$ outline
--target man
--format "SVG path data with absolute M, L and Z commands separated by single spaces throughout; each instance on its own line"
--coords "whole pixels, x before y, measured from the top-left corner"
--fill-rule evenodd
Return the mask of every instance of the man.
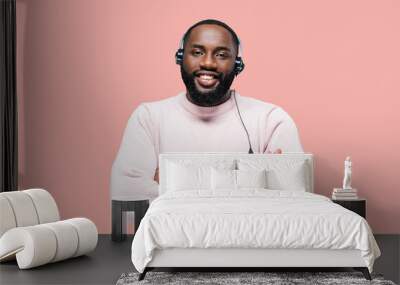
M 177 54 L 177 61 L 181 66 L 181 75 L 187 91 L 160 101 L 140 104 L 129 119 L 118 154 L 112 168 L 111 191 L 113 200 L 148 200 L 158 196 L 158 174 L 157 169 L 159 153 L 170 152 L 253 152 L 260 153 L 303 152 L 295 124 L 288 114 L 276 105 L 241 96 L 230 87 L 235 77 L 243 68 L 240 64 L 238 56 L 240 42 L 234 31 L 228 25 L 216 20 L 204 20 L 192 26 L 184 35 L 181 48 Z

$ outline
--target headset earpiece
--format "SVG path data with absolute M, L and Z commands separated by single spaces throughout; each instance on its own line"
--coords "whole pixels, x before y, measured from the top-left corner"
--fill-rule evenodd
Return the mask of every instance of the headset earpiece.
M 176 51 L 175 56 L 176 64 L 181 65 L 182 65 L 183 61 L 183 55 L 184 49 L 182 48 L 180 48 Z
M 237 56 L 235 60 L 235 73 L 236 77 L 240 72 L 242 72 L 245 66 L 245 65 L 241 57 Z

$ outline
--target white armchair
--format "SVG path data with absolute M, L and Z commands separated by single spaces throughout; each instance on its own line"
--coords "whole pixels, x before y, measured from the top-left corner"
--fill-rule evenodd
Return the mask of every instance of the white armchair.
M 20 269 L 26 269 L 82 255 L 94 250 L 97 244 L 98 236 L 97 228 L 93 222 L 85 218 L 77 218 L 60 221 L 59 211 L 55 201 L 48 191 L 42 189 L 28 189 L 30 190 L 6 192 L 0 193 L 0 262 L 16 259 Z

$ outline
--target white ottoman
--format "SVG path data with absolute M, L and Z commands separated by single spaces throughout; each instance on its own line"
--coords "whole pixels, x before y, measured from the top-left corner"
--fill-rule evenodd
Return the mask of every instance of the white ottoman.
M 85 218 L 77 218 L 61 221 L 59 221 L 59 214 L 57 206 L 53 198 L 46 190 L 40 189 L 29 189 L 31 190 L 7 192 L 0 193 L 0 262 L 16 258 L 18 265 L 20 269 L 26 269 L 61 260 L 82 255 L 94 250 L 97 244 L 98 238 L 97 228 L 93 222 Z

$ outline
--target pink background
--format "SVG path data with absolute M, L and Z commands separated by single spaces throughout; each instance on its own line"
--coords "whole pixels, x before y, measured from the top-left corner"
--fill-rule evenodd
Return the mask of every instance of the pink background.
M 400 181 L 399 177 L 400 115 L 400 1 L 237 1 L 172 1 L 34 0 L 17 0 L 17 17 L 18 33 L 17 46 L 20 153 L 20 188 L 41 187 L 50 191 L 57 201 L 63 218 L 85 216 L 95 221 L 100 233 L 109 233 L 111 216 L 109 196 L 110 169 L 120 143 L 123 130 L 131 113 L 140 102 L 157 100 L 175 95 L 184 88 L 173 57 L 183 33 L 194 22 L 207 18 L 217 18 L 231 25 L 243 42 L 246 69 L 237 79 L 233 86 L 243 95 L 257 98 L 280 105 L 292 116 L 297 124 L 305 151 L 316 154 L 315 187 L 317 193 L 327 195 L 342 183 L 343 161 L 348 154 L 353 158 L 353 186 L 359 189 L 360 195 L 368 199 L 367 216 L 375 233 L 400 233 Z

